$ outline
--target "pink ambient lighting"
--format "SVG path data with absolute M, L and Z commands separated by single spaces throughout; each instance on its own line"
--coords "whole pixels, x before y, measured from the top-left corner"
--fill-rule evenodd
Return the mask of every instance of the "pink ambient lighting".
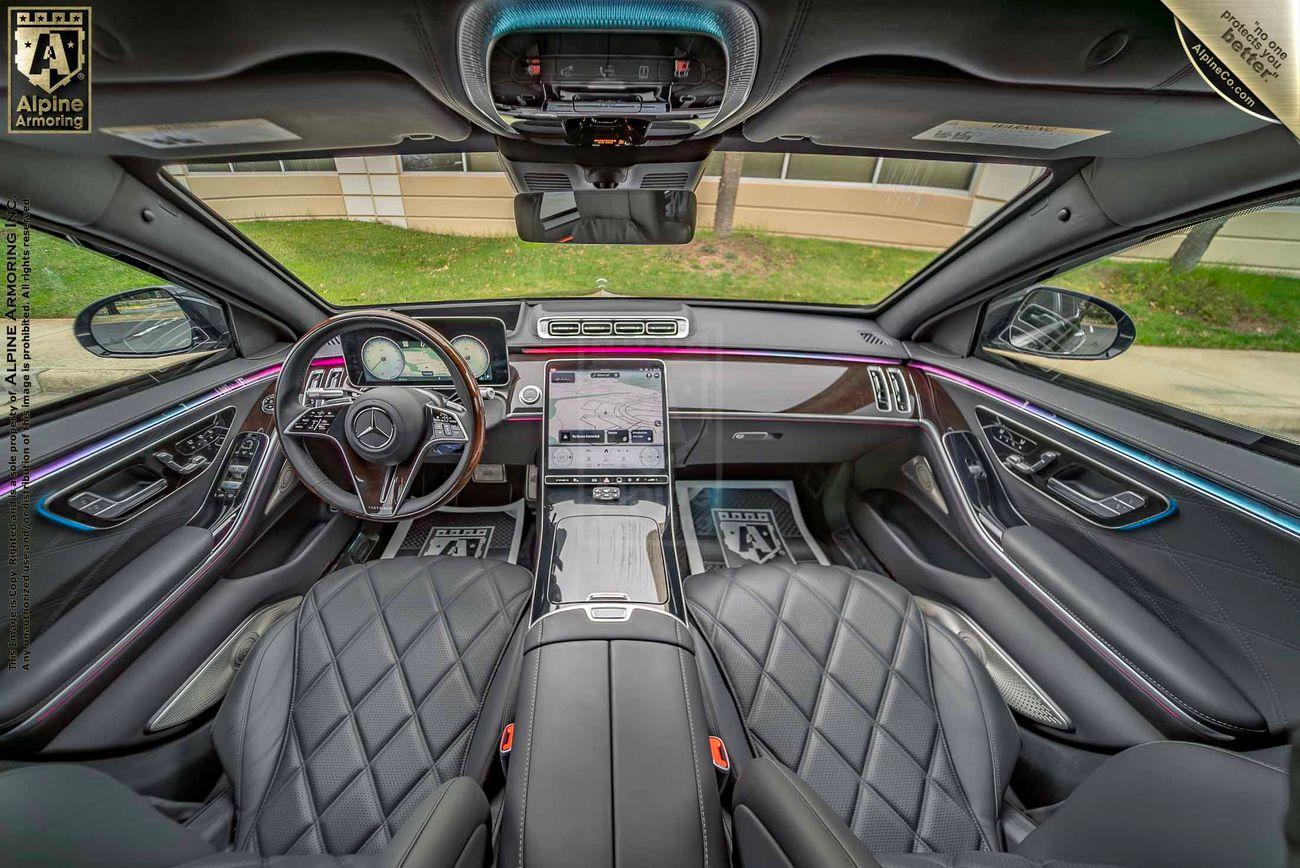
M 674 355 L 755 358 L 785 358 L 881 365 L 900 365 L 902 360 L 856 355 L 792 351 L 732 349 L 706 347 L 666 346 L 579 345 L 562 347 L 537 347 L 523 348 L 522 353 L 530 355 L 633 355 L 651 356 Z

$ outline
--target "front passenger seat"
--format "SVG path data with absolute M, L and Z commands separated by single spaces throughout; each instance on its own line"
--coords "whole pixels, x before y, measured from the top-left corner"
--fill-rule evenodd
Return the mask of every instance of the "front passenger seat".
M 80 765 L 29 765 L 0 775 L 0 861 L 12 868 L 47 866 L 63 868 L 241 868 L 268 864 L 283 868 L 381 868 L 484 865 L 490 848 L 490 809 L 479 784 L 494 759 L 499 722 L 484 707 L 499 715 L 509 680 L 493 678 L 516 632 L 531 586 L 531 573 L 513 564 L 465 558 L 425 557 L 382 560 L 337 571 L 314 584 L 296 613 L 282 620 L 256 645 L 225 698 L 212 728 L 216 749 L 230 783 L 234 820 L 223 847 L 166 818 L 135 792 L 107 776 Z
M 697 655 L 719 733 L 726 741 L 739 776 L 732 804 L 741 867 L 774 865 L 852 868 L 1022 868 L 1096 863 L 1134 868 L 1220 868 L 1225 865 L 1280 865 L 1286 856 L 1281 824 L 1288 797 L 1287 773 L 1271 763 L 1195 743 L 1161 742 L 1134 747 L 1108 760 L 1024 840 L 1009 844 L 1002 832 L 1003 797 L 1019 753 L 1019 728 L 983 666 L 954 634 L 927 619 L 904 587 L 877 574 L 835 566 L 772 564 L 701 573 L 684 583 L 690 613 L 717 657 Z

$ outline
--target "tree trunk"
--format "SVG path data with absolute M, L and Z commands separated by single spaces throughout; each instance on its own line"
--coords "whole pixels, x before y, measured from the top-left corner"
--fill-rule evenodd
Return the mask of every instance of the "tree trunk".
M 1191 271 L 1199 262 L 1216 235 L 1229 218 L 1225 216 L 1205 221 L 1191 228 L 1170 259 L 1170 268 L 1173 273 L 1180 274 Z
M 733 225 L 737 195 L 744 155 L 743 152 L 724 152 L 722 167 L 715 209 L 714 231 L 717 236 L 724 238 L 730 236 Z

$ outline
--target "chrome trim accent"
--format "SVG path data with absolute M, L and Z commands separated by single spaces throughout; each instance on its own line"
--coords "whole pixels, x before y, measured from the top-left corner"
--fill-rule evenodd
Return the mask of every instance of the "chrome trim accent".
M 1007 678 L 1007 672 L 1000 677 L 989 660 L 980 658 L 1003 699 L 1011 709 L 1040 724 L 1064 731 L 1072 731 L 1074 727 L 1069 717 L 1035 680 L 968 614 L 955 607 L 917 596 L 916 600 L 923 613 L 951 632 L 961 641 L 961 632 L 973 633 L 982 646 L 981 653 L 996 656 L 995 664 L 1001 664 L 1031 695 L 1031 705 L 1035 700 L 1042 708 L 1025 708 L 1023 699 L 1017 703 L 1015 695 L 1008 696 L 1016 688 L 1004 684 Z
M 649 338 L 682 339 L 690 335 L 690 321 L 687 317 L 678 315 L 628 314 L 601 315 L 597 314 L 546 315 L 537 321 L 537 332 L 540 339 L 547 340 L 558 340 L 581 339 L 585 337 L 620 338 L 640 340 Z M 552 332 L 553 325 L 558 322 L 576 325 L 577 331 L 564 334 L 556 334 Z M 652 323 L 672 323 L 675 329 L 672 333 L 650 331 Z M 641 331 L 619 333 L 619 323 L 641 324 Z M 588 331 L 588 325 L 603 324 L 609 325 L 609 331 Z
M 589 620 L 599 623 L 616 623 L 629 620 L 633 611 L 644 611 L 668 617 L 688 631 L 692 631 L 688 623 L 669 611 L 665 606 L 644 603 L 596 602 L 562 603 L 555 608 L 532 621 L 529 626 L 530 630 L 539 623 L 547 618 L 572 610 L 580 609 L 585 611 Z M 612 607 L 627 609 L 627 617 L 616 621 L 609 619 L 592 618 L 590 611 L 593 608 L 609 608 Z
M 230 665 L 229 661 L 224 659 L 232 650 L 236 642 L 251 631 L 253 625 L 269 616 L 271 620 L 257 634 L 258 643 L 273 626 L 296 609 L 304 598 L 299 595 L 258 609 L 244 619 L 216 649 L 207 657 L 158 710 L 146 725 L 145 732 L 152 733 L 188 722 L 221 701 L 239 669 Z M 173 715 L 175 708 L 185 699 L 187 694 L 203 677 L 214 674 L 214 670 L 223 662 L 230 670 L 229 679 L 217 695 L 208 700 L 203 698 L 194 707 Z

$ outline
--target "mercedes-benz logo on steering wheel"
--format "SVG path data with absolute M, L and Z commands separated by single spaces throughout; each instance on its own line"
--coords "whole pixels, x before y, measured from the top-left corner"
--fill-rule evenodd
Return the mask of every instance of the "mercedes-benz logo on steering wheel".
M 388 413 L 377 407 L 365 408 L 353 419 L 353 433 L 357 442 L 368 449 L 376 451 L 384 449 L 393 441 L 396 433 L 395 423 Z

